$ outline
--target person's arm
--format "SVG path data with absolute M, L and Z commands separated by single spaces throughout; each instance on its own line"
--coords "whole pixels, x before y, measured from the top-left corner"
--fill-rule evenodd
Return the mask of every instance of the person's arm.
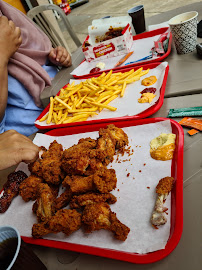
M 33 143 L 30 139 L 23 135 L 13 130 L 9 130 L 0 135 L 0 170 L 6 169 L 23 161 L 26 163 L 30 163 L 35 161 L 38 157 L 39 153 L 39 147 Z
M 8 20 L 7 17 L 3 16 L 1 17 L 0 18 L 0 30 L 1 28 L 0 35 L 0 60 L 1 58 L 0 65 L 0 123 L 3 119 L 4 115 L 7 104 L 8 88 L 8 72 L 7 68 L 10 57 L 16 52 L 22 41 L 20 28 L 15 26 L 13 22 Z

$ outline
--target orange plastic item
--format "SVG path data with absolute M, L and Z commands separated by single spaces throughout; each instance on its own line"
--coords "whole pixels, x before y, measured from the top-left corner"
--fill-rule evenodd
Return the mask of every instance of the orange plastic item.
M 198 133 L 199 131 L 195 129 L 192 129 L 188 131 L 189 135 L 191 135 L 191 136 Z
M 202 120 L 195 118 L 188 117 L 184 117 L 179 123 L 181 125 L 187 127 L 193 128 L 197 130 L 202 131 Z
M 157 80 L 156 76 L 151 76 L 149 77 L 148 77 L 142 80 L 141 84 L 145 86 L 149 86 L 154 84 Z
M 134 51 L 130 52 L 122 58 L 115 64 L 114 68 L 119 66 L 127 60 L 133 53 L 133 52 Z

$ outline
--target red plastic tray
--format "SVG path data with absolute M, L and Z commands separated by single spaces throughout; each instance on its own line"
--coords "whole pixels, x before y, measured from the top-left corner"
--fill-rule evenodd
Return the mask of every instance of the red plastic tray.
M 169 68 L 169 66 L 166 66 L 164 77 L 160 91 L 160 96 L 156 103 L 152 106 L 144 111 L 136 115 L 130 116 L 126 116 L 114 118 L 109 118 L 93 120 L 84 121 L 65 124 L 58 124 L 60 125 L 51 124 L 48 126 L 44 126 L 35 123 L 35 126 L 39 129 L 52 129 L 64 127 L 75 126 L 80 125 L 78 126 L 86 125 L 90 125 L 100 123 L 104 123 L 108 122 L 124 120 L 137 119 L 142 119 L 150 116 L 159 110 L 163 104 L 166 85 Z M 149 68 L 151 69 L 156 68 L 160 63 L 161 65 L 160 61 L 155 63 L 142 65 L 141 66 L 131 67 L 124 69 L 124 72 L 131 70 L 133 67 L 135 71 L 136 70 L 141 67 L 145 70 Z M 48 105 L 39 116 L 36 120 L 36 121 L 41 119 L 49 110 L 50 105 Z M 95 75 L 89 75 L 88 78 L 94 77 L 98 77 L 99 75 L 93 76 Z M 121 70 L 116 70 L 112 73 L 116 73 L 120 71 Z M 56 94 L 59 95 L 59 94 L 60 93 Z
M 120 70 L 125 69 L 129 67 L 133 67 L 134 68 L 136 66 L 148 64 L 162 61 L 169 55 L 171 51 L 172 39 L 172 33 L 170 33 L 170 35 L 167 52 L 161 56 L 157 58 L 153 59 L 146 60 L 141 62 L 134 63 L 129 65 L 125 65 L 114 68 L 113 70 Z M 165 28 L 161 28 L 154 30 L 142 33 L 135 36 L 133 36 L 133 40 L 137 40 L 151 37 L 162 34 L 163 33 L 169 28 L 167 27 L 163 27 Z M 81 76 L 73 75 L 73 77 L 77 79 L 86 78 L 90 75 L 88 74 L 84 74 L 86 75 L 79 75 Z M 102 70 L 99 72 L 93 73 L 93 76 L 98 75 L 99 75 L 103 72 L 107 72 L 111 70 Z M 82 63 L 87 60 L 84 59 L 81 63 Z
M 126 261 L 134 263 L 144 264 L 151 263 L 158 261 L 162 259 L 168 255 L 174 250 L 178 243 L 181 237 L 183 226 L 183 153 L 184 135 L 182 127 L 178 123 L 173 120 L 165 118 L 148 118 L 150 119 L 137 120 L 131 119 L 127 121 L 123 120 L 116 122 L 112 122 L 117 126 L 121 128 L 126 127 L 132 126 L 143 125 L 154 123 L 166 120 L 170 120 L 172 128 L 172 132 L 176 135 L 176 149 L 175 151 L 171 169 L 171 174 L 176 180 L 175 185 L 171 193 L 171 223 L 170 236 L 165 248 L 165 249 L 152 252 L 145 254 L 140 254 L 127 252 L 123 252 L 114 250 L 82 245 L 50 240 L 42 239 L 35 239 L 27 237 L 22 237 L 25 242 L 33 244 L 62 249 L 85 253 L 100 256 L 106 257 L 118 260 Z M 101 128 L 106 127 L 107 123 L 100 123 L 94 125 L 88 126 L 78 126 L 67 128 L 63 128 L 50 131 L 45 134 L 52 136 L 61 136 L 82 133 L 94 131 L 97 131 Z

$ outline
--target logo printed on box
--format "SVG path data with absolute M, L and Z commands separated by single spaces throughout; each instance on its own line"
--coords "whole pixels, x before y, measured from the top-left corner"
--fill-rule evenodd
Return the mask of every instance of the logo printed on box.
M 106 45 L 101 45 L 97 47 L 94 47 L 93 50 L 94 54 L 96 58 L 100 57 L 100 56 L 108 54 L 114 51 L 115 51 L 115 47 L 113 43 L 110 43 Z

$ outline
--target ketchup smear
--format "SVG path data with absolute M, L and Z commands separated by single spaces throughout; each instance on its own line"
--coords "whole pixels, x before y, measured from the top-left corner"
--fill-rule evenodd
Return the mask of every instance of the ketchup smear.
M 90 73 L 95 73 L 100 71 L 101 69 L 98 67 L 96 67 L 92 69 L 91 68 Z
M 140 92 L 141 94 L 146 93 L 153 93 L 153 95 L 156 91 L 156 88 L 150 87 L 152 88 L 146 88 Z

